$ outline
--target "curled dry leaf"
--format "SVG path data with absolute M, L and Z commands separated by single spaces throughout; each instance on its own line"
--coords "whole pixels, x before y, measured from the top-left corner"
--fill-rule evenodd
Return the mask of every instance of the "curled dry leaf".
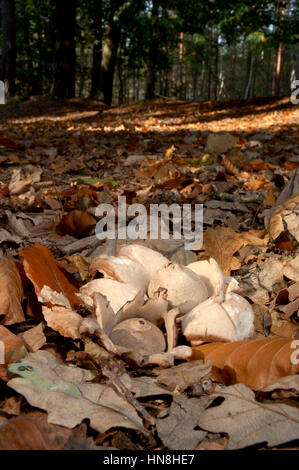
M 256 390 L 262 389 L 268 385 L 284 376 L 292 375 L 299 372 L 299 341 L 286 339 L 277 339 L 267 338 L 267 339 L 244 341 L 238 341 L 230 343 L 212 343 L 193 347 L 193 352 L 192 359 L 198 359 L 211 360 L 213 364 L 212 375 L 214 379 L 229 385 L 241 382 Z
M 282 403 L 262 403 L 255 400 L 254 392 L 243 384 L 237 384 L 226 388 L 218 386 L 215 391 L 210 397 L 222 397 L 225 399 L 220 405 L 208 408 L 199 417 L 198 424 L 201 429 L 217 433 L 223 432 L 229 434 L 229 441 L 227 446 L 227 450 L 231 450 L 243 448 L 252 445 L 266 442 L 270 447 L 275 446 L 298 438 L 299 432 L 299 409 Z
M 25 317 L 22 309 L 21 302 L 23 298 L 23 289 L 21 279 L 18 271 L 14 262 L 4 257 L 0 257 L 0 322 L 4 324 L 9 325 L 25 321 Z
M 69 337 L 73 339 L 79 339 L 80 337 L 79 328 L 81 324 L 83 319 L 80 315 L 73 311 L 64 307 L 55 306 L 51 309 L 43 305 L 43 315 L 48 326 L 54 330 L 58 332 L 65 337 Z
M 80 299 L 76 294 L 78 291 L 76 287 L 72 284 L 59 268 L 52 254 L 48 248 L 38 243 L 33 246 L 35 247 L 30 247 L 24 250 L 20 250 L 19 253 L 24 259 L 24 269 L 27 276 L 30 279 L 34 286 L 36 294 L 39 295 L 45 285 L 50 287 L 54 291 L 63 294 L 69 301 L 71 306 L 74 307 L 80 305 Z
M 12 333 L 6 328 L 0 324 L 0 379 L 7 381 L 7 365 L 11 363 L 15 362 L 19 360 L 27 354 L 26 349 L 21 339 L 17 336 Z
M 203 280 L 195 273 L 192 270 L 174 263 L 170 263 L 156 272 L 150 282 L 148 290 L 149 297 L 153 297 L 155 293 L 159 288 L 163 288 L 167 289 L 167 299 L 172 307 L 179 307 L 181 313 L 186 313 L 194 307 L 208 298 L 208 290 Z
M 209 229 L 204 233 L 203 242 L 203 250 L 201 257 L 206 256 L 214 258 L 217 262 L 222 270 L 224 275 L 229 275 L 232 269 L 233 270 L 239 269 L 241 265 L 239 259 L 234 256 L 243 246 L 252 245 L 264 245 L 266 241 L 249 233 L 238 233 L 227 227 L 218 227 L 214 229 Z
M 208 377 L 210 375 L 212 368 L 212 362 L 208 360 L 209 361 L 204 362 L 201 360 L 196 360 L 191 362 L 182 364 L 163 370 L 157 372 L 157 378 L 158 382 L 168 387 L 173 391 L 176 389 L 182 392 L 192 385 L 200 383 L 201 379 Z
M 33 352 L 39 350 L 46 342 L 46 337 L 44 333 L 44 325 L 41 321 L 37 326 L 31 328 L 23 333 L 21 336 L 27 348 L 30 352 Z
M 187 340 L 193 345 L 199 344 L 203 341 L 235 341 L 248 338 L 252 336 L 254 332 L 254 314 L 251 306 L 248 301 L 239 295 L 233 292 L 225 294 L 223 302 L 219 299 L 212 297 L 194 307 L 191 311 L 182 318 L 182 331 Z
M 268 231 L 272 239 L 275 240 L 284 232 L 289 232 L 299 243 L 299 196 L 298 194 L 282 202 L 274 211 L 269 221 Z
M 96 219 L 92 216 L 86 212 L 79 210 L 74 210 L 63 216 L 57 228 L 57 232 L 61 235 L 71 235 L 79 238 L 82 237 L 86 237 L 90 235 L 96 224 Z

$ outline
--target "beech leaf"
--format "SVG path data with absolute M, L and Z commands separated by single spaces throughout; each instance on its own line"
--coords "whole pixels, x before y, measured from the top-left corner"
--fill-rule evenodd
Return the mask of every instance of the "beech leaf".
M 299 372 L 299 340 L 275 338 L 266 338 L 268 339 L 248 340 L 239 341 L 228 343 L 211 343 L 193 347 L 193 354 L 192 359 L 198 359 L 211 360 L 213 364 L 212 375 L 214 379 L 229 385 L 241 382 L 256 390 L 261 389 L 283 377 L 289 375 L 293 375 Z
M 27 276 L 30 279 L 34 286 L 37 297 L 39 295 L 44 286 L 50 287 L 53 291 L 64 294 L 68 299 L 72 307 L 78 306 L 80 303 L 80 299 L 75 295 L 78 291 L 74 285 L 73 285 L 59 268 L 54 257 L 48 248 L 42 244 L 36 243 L 34 247 L 30 247 L 24 250 L 20 250 L 19 253 L 24 259 L 24 269 Z

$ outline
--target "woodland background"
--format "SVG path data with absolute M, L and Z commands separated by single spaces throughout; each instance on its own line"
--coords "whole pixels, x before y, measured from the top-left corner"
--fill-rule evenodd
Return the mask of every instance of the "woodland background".
M 290 82 L 299 76 L 299 33 L 298 29 L 299 11 L 299 0 L 254 0 L 238 1 L 216 0 L 203 1 L 173 0 L 88 0 L 2 0 L 1 18 L 2 72 L 0 76 L 5 83 L 7 97 L 51 94 L 60 97 L 85 97 L 103 100 L 108 106 L 112 103 L 116 105 L 158 97 L 167 97 L 195 101 L 233 99 L 290 95 Z

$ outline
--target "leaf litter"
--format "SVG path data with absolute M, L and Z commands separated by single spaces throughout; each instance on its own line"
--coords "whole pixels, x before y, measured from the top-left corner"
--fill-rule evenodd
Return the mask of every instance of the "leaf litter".
M 5 385 L 0 412 L 0 449 L 68 449 L 134 448 L 157 449 L 237 449 L 257 445 L 262 448 L 296 444 L 298 436 L 298 354 L 299 342 L 298 287 L 298 166 L 292 159 L 297 143 L 298 110 L 286 103 L 276 112 L 264 102 L 257 121 L 253 104 L 239 116 L 232 111 L 219 120 L 205 103 L 184 105 L 181 109 L 187 119 L 176 121 L 178 110 L 175 101 L 155 101 L 119 115 L 106 109 L 92 115 L 88 121 L 43 119 L 43 103 L 38 103 L 40 119 L 31 122 L 30 139 L 38 144 L 29 148 L 21 144 L 28 117 L 22 117 L 22 104 L 16 116 L 5 106 L 6 119 L 1 121 L 2 140 L 0 197 L 1 289 L 0 338 L 6 349 L 0 368 L 0 379 Z M 117 205 L 118 195 L 125 195 L 128 203 L 204 204 L 204 235 L 202 248 L 187 253 L 178 239 L 103 242 L 95 236 L 96 208 L 102 202 Z M 153 118 L 148 128 L 137 123 L 150 114 Z M 88 110 L 92 105 L 87 101 L 81 104 Z M 13 141 L 8 138 L 14 125 Z

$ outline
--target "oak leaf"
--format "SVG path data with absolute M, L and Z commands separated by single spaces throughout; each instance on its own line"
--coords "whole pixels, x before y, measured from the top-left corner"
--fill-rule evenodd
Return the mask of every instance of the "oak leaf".
M 203 412 L 200 416 L 198 422 L 201 429 L 217 433 L 224 432 L 229 435 L 229 441 L 226 449 L 231 450 L 243 448 L 252 445 L 266 442 L 270 446 L 275 446 L 298 438 L 299 432 L 299 410 L 296 408 L 283 403 L 262 403 L 255 400 L 254 392 L 243 384 L 237 384 L 229 387 L 217 387 L 210 397 L 223 397 L 225 400 L 218 406 L 211 407 Z

